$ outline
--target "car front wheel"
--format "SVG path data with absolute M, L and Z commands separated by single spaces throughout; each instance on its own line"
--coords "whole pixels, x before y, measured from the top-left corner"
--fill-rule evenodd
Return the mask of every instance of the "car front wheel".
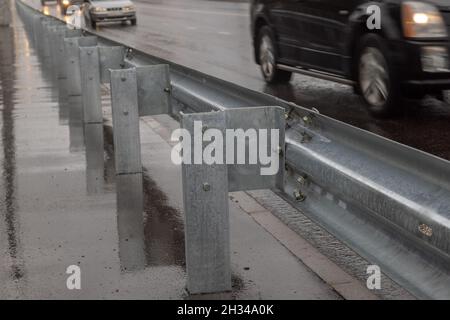
M 398 84 L 397 78 L 394 71 L 389 62 L 386 53 L 386 49 L 383 40 L 380 36 L 374 34 L 370 34 L 361 39 L 358 62 L 358 90 L 367 105 L 370 112 L 376 116 L 388 116 L 399 110 L 400 106 Z
M 273 35 L 270 28 L 268 26 L 264 26 L 260 30 L 257 43 L 258 45 L 258 55 L 261 71 L 264 78 L 267 83 L 275 84 L 276 83 L 285 83 L 289 82 L 292 76 L 292 73 L 284 70 L 277 69 L 276 63 L 277 59 L 277 54 L 275 48 L 275 44 Z

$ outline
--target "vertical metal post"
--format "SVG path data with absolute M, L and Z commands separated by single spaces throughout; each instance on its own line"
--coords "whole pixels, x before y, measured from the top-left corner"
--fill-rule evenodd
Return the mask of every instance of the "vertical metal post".
M 121 70 L 111 70 L 111 92 L 112 110 L 114 134 L 115 160 L 117 174 L 123 174 L 142 173 L 140 142 L 139 127 L 139 121 L 136 72 L 132 69 L 123 69 Z
M 64 39 L 65 45 L 65 52 L 68 60 L 67 63 L 67 69 L 68 92 L 69 96 L 81 96 L 81 81 L 80 70 L 79 51 L 79 47 L 84 46 L 93 46 L 97 45 L 97 37 L 72 37 Z
M 35 15 L 33 19 L 33 26 L 34 42 L 37 53 L 41 56 L 43 48 L 42 37 L 42 23 L 44 19 L 45 18 L 39 15 Z
M 65 46 L 65 51 L 67 59 L 66 66 L 67 85 L 68 91 L 68 96 L 77 96 L 81 95 L 81 87 L 79 62 L 78 47 L 78 38 L 64 38 Z
M 85 123 L 101 123 L 103 122 L 101 102 L 100 72 L 100 67 L 99 56 L 97 47 L 80 47 L 80 72 L 82 89 L 84 120 Z
M 139 126 L 139 115 L 136 71 L 132 69 L 123 69 L 121 70 L 111 70 L 110 76 L 113 125 L 113 132 L 116 174 L 117 205 L 119 238 L 119 255 L 122 267 L 127 270 L 141 268 L 145 266 L 143 218 L 143 189 Z
M 54 79 L 58 79 L 59 58 L 58 35 L 58 30 L 62 27 L 60 23 L 56 21 L 54 21 L 54 22 L 48 25 L 47 26 L 48 34 L 50 49 L 50 62 Z
M 42 45 L 42 51 L 45 64 L 46 63 L 50 63 L 50 57 L 51 59 L 50 52 L 50 42 L 48 28 L 48 27 L 54 22 L 49 19 L 51 18 L 44 18 L 42 21 L 41 31 L 42 33 L 41 37 Z
M 215 164 L 211 165 L 201 164 L 188 164 L 182 163 L 183 198 L 185 217 L 186 264 L 187 270 L 187 288 L 191 294 L 221 292 L 231 290 L 230 245 L 228 199 L 228 173 L 226 164 Z M 202 127 L 198 127 L 194 122 L 201 121 L 204 127 L 218 129 L 224 136 L 226 123 L 225 113 L 221 112 L 204 114 L 188 114 L 182 116 L 182 127 L 190 133 L 192 146 L 190 150 L 195 150 L 194 143 L 195 138 L 202 134 Z
M 86 124 L 84 127 L 85 149 L 86 153 L 86 175 L 87 193 L 89 195 L 102 193 L 104 185 L 104 145 L 103 124 Z
M 0 27 L 9 26 L 11 22 L 10 2 L 10 0 L 0 0 Z

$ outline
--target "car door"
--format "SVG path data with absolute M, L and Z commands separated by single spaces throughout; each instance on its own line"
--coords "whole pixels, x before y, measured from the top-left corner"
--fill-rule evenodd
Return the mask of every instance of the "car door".
M 303 29 L 298 27 L 301 22 L 298 17 L 298 0 L 270 0 L 265 3 L 268 9 L 273 30 L 276 38 L 277 44 L 279 62 L 291 65 L 296 65 L 300 61 L 298 52 L 299 46 L 303 46 L 302 40 L 304 39 L 303 35 L 301 34 Z
M 298 54 L 301 58 L 300 64 L 302 65 L 321 70 L 344 75 L 347 71 L 345 66 L 347 39 L 350 33 L 349 16 L 359 3 L 359 0 L 296 0 L 297 6 L 296 8 L 299 13 L 299 17 L 302 21 L 297 23 L 299 28 L 306 29 L 298 34 L 306 38 L 298 40 L 300 51 Z

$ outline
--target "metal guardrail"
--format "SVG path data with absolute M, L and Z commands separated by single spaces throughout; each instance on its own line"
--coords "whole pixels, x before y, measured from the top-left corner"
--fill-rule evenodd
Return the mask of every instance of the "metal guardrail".
M 243 107 L 278 106 L 285 108 L 286 121 L 283 184 L 275 190 L 284 198 L 372 263 L 379 265 L 382 271 L 418 297 L 444 299 L 450 299 L 450 162 L 378 136 L 268 95 L 249 90 L 156 57 L 151 56 L 134 48 L 127 48 L 121 67 L 138 67 L 162 64 L 170 66 L 171 87 L 166 92 L 170 93 L 171 106 L 166 111 L 181 119 L 189 113 L 231 110 Z M 43 16 L 36 10 L 17 0 L 18 10 L 41 55 L 49 58 L 53 52 L 60 52 L 55 60 L 60 66 L 72 56 L 61 48 L 52 48 L 54 42 L 48 40 L 56 36 L 68 38 L 80 36 L 81 30 L 61 31 L 66 26 L 56 18 Z M 84 37 L 97 36 L 99 48 L 124 46 L 95 32 L 84 30 Z M 221 267 L 226 261 L 226 254 L 215 265 Z M 228 277 L 227 270 L 222 268 L 220 272 Z M 227 241 L 226 234 L 220 240 Z M 102 70 L 101 78 L 107 77 Z

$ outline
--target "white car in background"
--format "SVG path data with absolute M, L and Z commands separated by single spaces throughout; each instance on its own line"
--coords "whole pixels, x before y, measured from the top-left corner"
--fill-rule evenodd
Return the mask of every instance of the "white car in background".
M 82 9 L 86 18 L 91 24 L 92 28 L 96 28 L 98 22 L 123 22 L 130 21 L 132 25 L 136 25 L 137 21 L 136 13 L 136 9 L 134 5 L 131 1 L 127 0 L 86 0 L 82 7 Z

